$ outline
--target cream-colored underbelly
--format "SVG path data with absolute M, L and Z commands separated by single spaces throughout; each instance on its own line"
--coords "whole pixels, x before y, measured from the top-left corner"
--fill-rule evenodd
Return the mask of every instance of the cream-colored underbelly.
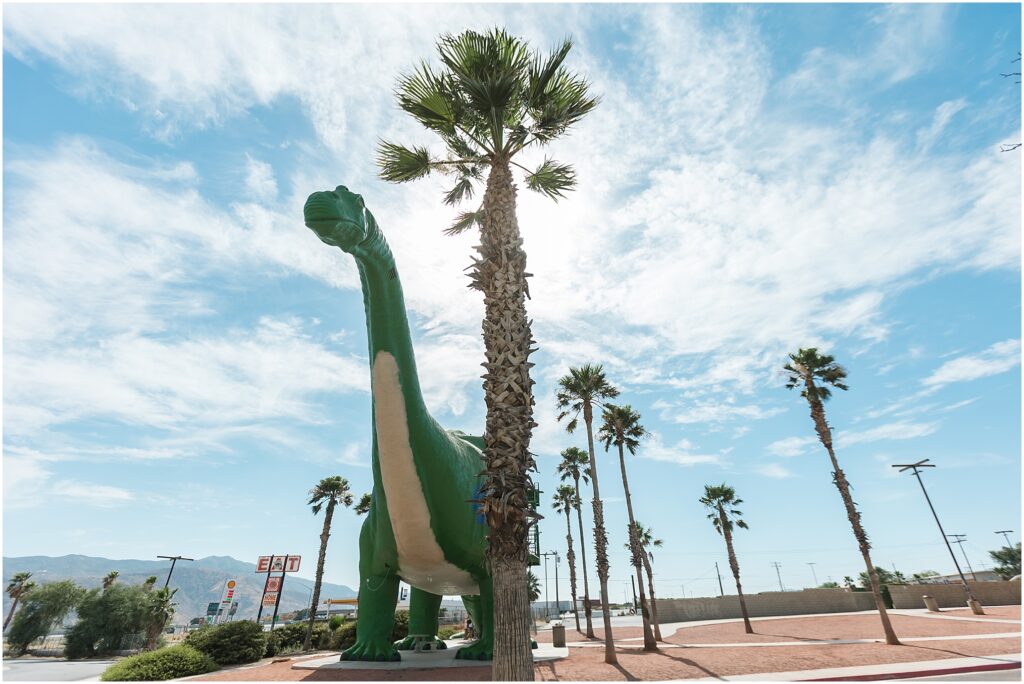
M 372 390 L 376 421 L 375 425 L 380 471 L 397 548 L 400 577 L 412 586 L 438 595 L 479 595 L 478 584 L 470 574 L 447 562 L 430 525 L 430 513 L 416 468 L 410 444 L 406 409 L 400 385 L 397 363 L 391 353 L 380 351 L 374 360 Z

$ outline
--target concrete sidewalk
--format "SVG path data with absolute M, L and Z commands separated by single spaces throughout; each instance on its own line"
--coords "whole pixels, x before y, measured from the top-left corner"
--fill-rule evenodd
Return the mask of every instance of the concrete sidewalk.
M 1009 654 L 1008 655 L 973 657 L 835 668 L 714 677 L 688 680 L 696 682 L 731 681 L 870 681 L 913 678 L 1001 670 L 1018 671 L 1017 676 L 1007 677 L 1007 681 L 1020 681 L 1021 654 Z

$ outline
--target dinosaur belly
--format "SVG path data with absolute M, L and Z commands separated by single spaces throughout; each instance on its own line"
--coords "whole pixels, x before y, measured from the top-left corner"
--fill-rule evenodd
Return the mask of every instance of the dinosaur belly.
M 430 524 L 431 517 L 411 450 L 405 402 L 401 389 L 396 361 L 390 353 L 382 351 L 375 357 L 373 368 L 373 395 L 376 423 L 375 427 L 381 477 L 398 554 L 399 574 L 410 585 L 434 594 L 447 595 L 479 595 L 479 585 L 470 574 L 447 561 Z

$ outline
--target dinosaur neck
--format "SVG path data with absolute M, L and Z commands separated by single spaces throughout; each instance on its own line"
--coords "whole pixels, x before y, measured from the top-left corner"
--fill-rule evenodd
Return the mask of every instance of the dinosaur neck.
M 366 316 L 370 364 L 372 370 L 381 352 L 392 356 L 396 365 L 408 423 L 412 425 L 424 422 L 433 423 L 427 412 L 420 388 L 402 289 L 393 258 L 357 259 L 362 286 Z

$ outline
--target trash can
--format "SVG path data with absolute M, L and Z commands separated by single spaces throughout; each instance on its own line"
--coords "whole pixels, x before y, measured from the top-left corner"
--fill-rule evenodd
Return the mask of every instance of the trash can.
M 924 602 L 925 606 L 929 612 L 941 612 L 937 601 L 934 597 L 926 595 L 925 594 L 922 598 Z
M 552 627 L 552 639 L 554 647 L 566 647 L 565 630 L 565 626 L 560 624 Z

